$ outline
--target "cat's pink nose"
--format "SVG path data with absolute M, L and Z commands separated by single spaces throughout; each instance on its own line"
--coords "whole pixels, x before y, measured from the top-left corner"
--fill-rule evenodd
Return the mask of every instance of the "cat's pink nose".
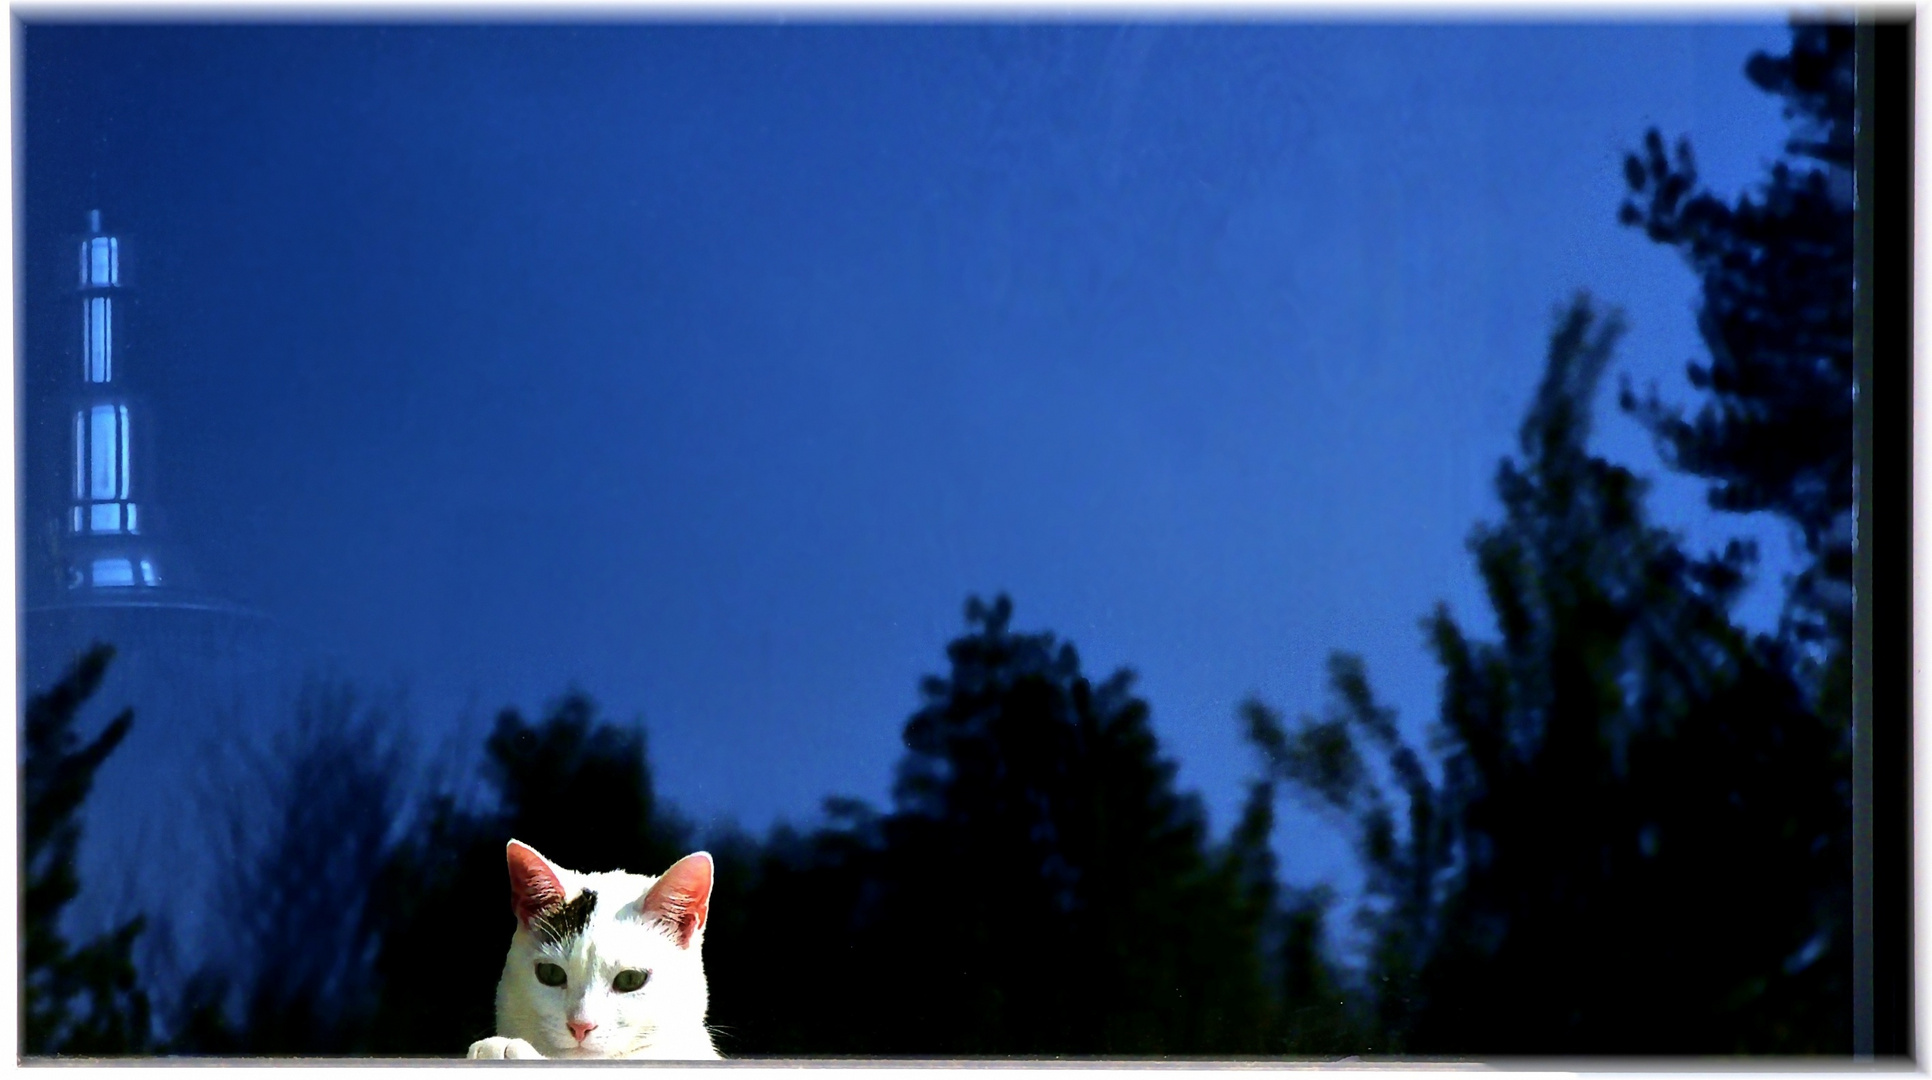
M 581 1044 L 589 1033 L 596 1028 L 596 1024 L 588 1021 L 574 1021 L 567 1021 L 567 1026 L 577 1041 Z

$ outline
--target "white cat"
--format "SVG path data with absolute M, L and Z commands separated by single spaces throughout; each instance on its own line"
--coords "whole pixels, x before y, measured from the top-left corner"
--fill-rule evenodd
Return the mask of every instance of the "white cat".
M 683 857 L 658 878 L 620 872 L 576 873 L 554 865 L 526 844 L 511 840 L 506 852 L 517 924 L 496 996 L 496 1036 L 471 1044 L 469 1058 L 604 1058 L 719 1059 L 705 1022 L 708 993 L 700 952 L 713 881 L 712 858 L 704 851 Z

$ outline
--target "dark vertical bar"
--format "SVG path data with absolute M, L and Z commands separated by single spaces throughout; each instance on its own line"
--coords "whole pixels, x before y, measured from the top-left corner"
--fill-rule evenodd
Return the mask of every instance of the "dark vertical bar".
M 1858 38 L 1858 281 L 1855 435 L 1859 476 L 1853 653 L 1854 799 L 1854 1052 L 1915 1058 L 1912 1006 L 1911 640 L 1912 372 L 1913 17 L 1871 13 L 1862 18 Z
M 1873 900 L 1874 763 L 1872 758 L 1871 613 L 1873 437 L 1873 397 L 1872 286 L 1875 178 L 1873 174 L 1875 93 L 1876 27 L 1869 19 L 1862 19 L 1856 29 L 1856 97 L 1854 253 L 1855 298 L 1854 303 L 1854 422 L 1857 532 L 1855 537 L 1854 564 L 1852 729 L 1853 733 L 1852 956 L 1852 1049 L 1855 1057 L 1869 1059 L 1876 1053 Z

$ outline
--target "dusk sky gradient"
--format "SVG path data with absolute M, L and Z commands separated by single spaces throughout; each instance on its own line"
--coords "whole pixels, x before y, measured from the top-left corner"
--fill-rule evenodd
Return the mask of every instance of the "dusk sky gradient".
M 1224 831 L 1252 767 L 1234 709 L 1251 692 L 1290 714 L 1320 708 L 1329 650 L 1363 653 L 1374 685 L 1416 734 L 1433 714 L 1438 678 L 1417 623 L 1439 599 L 1480 634 L 1491 627 L 1464 538 L 1498 511 L 1491 484 L 1538 378 L 1554 308 L 1580 288 L 1624 309 L 1632 322 L 1616 368 L 1686 401 L 1695 283 L 1673 254 L 1616 223 L 1623 156 L 1650 126 L 1691 138 L 1707 181 L 1727 195 L 1760 178 L 1785 136 L 1777 102 L 1742 77 L 1748 54 L 1788 43 L 1780 18 L 1746 24 L 1236 23 L 846 25 L 748 18 L 724 25 L 362 28 L 28 25 L 20 61 L 23 537 L 58 510 L 66 444 L 49 394 L 68 387 L 71 249 L 93 207 L 126 243 L 134 291 L 124 364 L 154 427 L 153 498 L 212 590 L 271 615 L 332 667 L 373 688 L 403 682 L 424 744 L 474 752 L 493 712 L 511 703 L 531 714 L 572 684 L 647 727 L 660 790 L 701 823 L 808 821 L 829 793 L 884 800 L 921 675 L 941 672 L 968 594 L 1010 593 L 1019 630 L 1052 629 L 1077 644 L 1090 676 L 1133 666 L 1164 745 Z M 1652 503 L 1663 519 L 1711 542 L 1742 528 L 1703 509 L 1696 485 L 1670 479 Z M 1660 471 L 1654 449 L 1604 395 L 1597 445 L 1641 473 Z M 1338 873 L 1332 841 L 1291 853 L 1290 876 Z M 1759 589 L 1751 618 L 1767 623 L 1774 589 Z

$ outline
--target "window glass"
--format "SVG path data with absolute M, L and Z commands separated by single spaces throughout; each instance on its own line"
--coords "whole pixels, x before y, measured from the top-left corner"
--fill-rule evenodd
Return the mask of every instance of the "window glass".
M 86 497 L 86 463 L 85 454 L 86 438 L 85 413 L 76 413 L 74 420 L 73 442 L 74 448 L 74 461 L 72 497 L 77 500 Z
M 116 497 L 123 500 L 129 498 L 130 467 L 129 420 L 128 410 L 125 405 L 117 406 L 118 426 L 117 446 L 119 459 L 118 490 Z
M 124 558 L 96 559 L 92 565 L 92 581 L 96 587 L 120 587 L 131 586 L 135 583 L 134 570 L 130 560 Z
M 103 286 L 118 284 L 118 243 L 114 237 L 98 237 L 90 240 L 86 246 L 89 264 L 84 269 L 84 284 Z
M 88 299 L 85 309 L 83 337 L 86 377 L 89 382 L 100 383 L 112 381 L 112 313 L 111 300 L 105 296 Z
M 120 489 L 117 467 L 120 461 L 117 444 L 117 411 L 114 405 L 100 405 L 92 408 L 89 453 L 91 468 L 90 497 L 97 499 L 112 499 L 117 497 Z

